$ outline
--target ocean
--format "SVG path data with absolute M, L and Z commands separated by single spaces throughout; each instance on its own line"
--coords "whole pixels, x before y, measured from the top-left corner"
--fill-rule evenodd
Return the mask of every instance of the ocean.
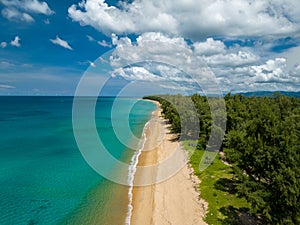
M 1 96 L 0 101 L 0 220 L 0 225 L 69 224 L 75 225 L 80 224 L 123 225 L 130 220 L 130 187 L 112 182 L 96 173 L 85 161 L 78 148 L 74 137 L 72 125 L 72 97 L 25 97 L 13 96 L 7 97 Z M 125 98 L 120 100 L 112 120 L 112 106 L 115 98 L 100 98 L 97 103 L 95 111 L 95 121 L 99 137 L 109 152 L 118 160 L 128 164 L 128 173 L 134 171 L 136 152 L 127 148 L 124 142 L 131 143 L 133 140 L 124 127 L 124 120 L 128 123 L 132 133 L 141 140 L 144 127 L 151 117 L 151 113 L 156 109 L 155 105 L 148 101 L 139 100 L 130 110 L 131 105 L 136 99 Z M 90 101 L 89 97 L 82 97 L 80 101 Z M 120 142 L 120 136 L 116 136 L 114 129 L 118 129 L 118 135 L 122 135 Z M 129 115 L 124 115 L 129 111 Z M 123 171 L 113 171 L 118 173 Z

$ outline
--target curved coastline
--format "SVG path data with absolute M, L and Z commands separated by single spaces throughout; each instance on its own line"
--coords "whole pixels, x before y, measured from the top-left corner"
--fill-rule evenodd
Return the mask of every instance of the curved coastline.
M 97 197 L 103 191 L 101 185 L 92 190 L 87 197 L 86 205 L 70 217 L 65 224 L 80 224 L 88 222 L 91 224 L 104 224 L 99 221 L 106 220 L 105 216 L 110 222 L 114 220 L 114 224 L 138 225 L 142 224 L 146 225 L 159 224 L 164 225 L 170 224 L 177 225 L 188 224 L 203 225 L 207 224 L 203 220 L 206 210 L 203 206 L 203 202 L 199 201 L 199 194 L 196 190 L 199 183 L 193 176 L 191 168 L 187 165 L 175 175 L 167 180 L 156 184 L 145 186 L 135 186 L 139 179 L 147 179 L 150 175 L 152 180 L 157 178 L 157 176 L 163 169 L 158 166 L 149 173 L 145 174 L 137 172 L 137 167 L 141 166 L 158 165 L 160 161 L 172 154 L 172 151 L 177 148 L 180 142 L 176 141 L 170 141 L 174 138 L 174 134 L 170 134 L 167 126 L 164 120 L 161 116 L 161 109 L 158 102 L 151 101 L 158 106 L 152 113 L 151 118 L 144 125 L 138 150 L 127 159 L 130 160 L 128 171 L 128 182 L 129 186 L 118 185 L 111 183 L 111 194 L 114 197 L 105 206 L 105 210 Z M 123 211 L 117 212 L 122 204 Z M 182 155 L 187 153 L 182 149 Z M 118 213 L 113 215 L 111 212 Z
M 197 187 L 200 181 L 196 179 L 190 166 L 187 163 L 180 171 L 165 181 L 159 183 L 146 186 L 134 186 L 132 191 L 133 195 L 131 216 L 129 225 L 138 225 L 142 224 L 147 225 L 158 224 L 163 225 L 167 224 L 180 225 L 185 224 L 206 225 L 203 219 L 205 215 L 207 206 L 203 200 L 199 198 L 199 193 Z M 147 137 L 143 145 L 146 150 L 140 152 L 137 165 L 140 166 L 159 165 L 159 162 L 167 158 L 176 149 L 182 144 L 178 141 L 172 141 L 174 135 L 170 134 L 167 126 L 161 116 L 161 109 L 158 102 L 153 101 L 159 108 L 154 111 L 152 116 L 147 125 L 148 129 L 144 129 L 143 135 Z M 145 176 L 153 176 L 155 180 L 158 173 L 162 172 L 163 168 L 158 167 L 152 170 L 150 174 L 136 174 L 135 179 L 146 179 Z M 186 151 L 181 148 L 181 153 L 186 157 Z M 164 136 L 160 138 L 162 129 Z M 158 140 L 161 140 L 158 145 Z
M 121 158 L 124 162 L 128 163 L 128 170 L 121 172 L 125 177 L 127 173 L 128 184 L 132 185 L 122 185 L 106 180 L 95 185 L 92 189 L 88 191 L 80 204 L 71 212 L 62 219 L 60 224 L 112 224 L 130 224 L 130 220 L 132 211 L 133 188 L 134 176 L 140 155 L 146 140 L 146 133 L 145 131 L 152 117 L 154 111 L 158 109 L 153 105 L 150 110 L 142 108 L 142 120 L 139 120 L 139 126 L 134 127 L 134 131 L 138 131 L 136 135 L 140 135 L 140 142 L 137 143 L 139 148 L 134 152 L 132 151 L 124 150 Z M 119 171 L 115 171 L 117 175 Z M 103 193 L 106 193 L 104 197 Z
M 133 210 L 133 198 L 134 192 L 133 194 L 134 188 L 134 183 L 136 172 L 137 167 L 140 163 L 139 161 L 142 153 L 145 147 L 145 144 L 147 140 L 147 131 L 149 128 L 150 124 L 153 120 L 155 115 L 160 110 L 160 106 L 158 102 L 150 100 L 142 100 L 151 102 L 157 106 L 157 108 L 151 113 L 151 117 L 147 123 L 145 124 L 142 132 L 142 136 L 141 141 L 140 141 L 138 150 L 135 152 L 131 159 L 131 161 L 128 170 L 128 185 L 129 183 L 128 196 L 129 202 L 127 215 L 125 221 L 125 225 L 131 225 L 132 216 Z
M 139 157 L 141 154 L 144 147 L 145 143 L 147 139 L 145 132 L 146 129 L 149 123 L 149 120 L 145 125 L 144 127 L 142 136 L 142 140 L 138 149 L 134 154 L 131 159 L 131 160 L 128 171 L 128 181 L 129 187 L 128 194 L 129 202 L 128 206 L 128 210 L 125 222 L 126 225 L 130 225 L 131 218 L 133 209 L 133 204 L 132 206 L 133 200 L 133 193 L 134 179 L 137 166 L 139 162 Z

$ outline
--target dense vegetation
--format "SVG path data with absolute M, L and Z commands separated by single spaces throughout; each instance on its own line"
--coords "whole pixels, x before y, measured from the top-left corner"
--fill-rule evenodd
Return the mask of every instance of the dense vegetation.
M 300 224 L 300 205 L 299 201 L 300 185 L 300 99 L 286 96 L 277 93 L 270 97 L 245 97 L 241 95 L 234 95 L 226 94 L 225 99 L 227 116 L 225 137 L 220 150 L 224 152 L 227 159 L 233 166 L 234 175 L 232 179 L 232 188 L 241 197 L 245 197 L 251 206 L 251 210 L 263 224 Z M 167 95 L 146 97 L 150 99 L 155 100 L 161 103 L 164 116 L 169 120 L 172 125 L 171 131 L 180 135 L 183 140 L 197 138 L 198 140 L 197 149 L 201 151 L 205 149 L 212 151 L 216 150 L 209 145 L 211 131 L 214 126 L 219 128 L 219 133 L 214 137 L 223 137 L 222 117 L 222 110 L 218 111 L 218 100 L 213 98 L 209 99 L 196 94 L 190 97 L 178 95 L 173 96 Z M 191 99 L 196 112 L 186 105 Z M 195 129 L 191 129 L 196 123 L 200 123 L 200 132 Z

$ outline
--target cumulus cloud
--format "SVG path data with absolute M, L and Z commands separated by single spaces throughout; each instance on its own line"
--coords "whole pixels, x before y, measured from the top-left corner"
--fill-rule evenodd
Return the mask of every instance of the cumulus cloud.
M 68 10 L 70 17 L 75 21 L 80 22 L 81 25 L 88 25 L 92 26 L 101 31 L 109 35 L 113 32 L 118 34 L 125 33 L 139 33 L 149 31 L 162 31 L 166 30 L 171 31 L 176 29 L 176 22 L 174 18 L 166 13 L 161 12 L 156 15 L 153 14 L 157 9 L 153 2 L 143 2 L 143 4 L 133 4 L 121 3 L 123 7 L 119 8 L 114 6 L 110 6 L 103 0 L 89 0 L 76 5 L 72 5 Z
M 296 83 L 299 82 L 300 67 L 294 64 L 295 59 L 287 62 L 286 58 L 276 55 L 271 51 L 274 46 L 270 40 L 285 40 L 286 36 L 299 41 L 300 35 L 300 2 L 296 0 L 276 0 L 272 1 L 266 0 L 210 0 L 179 0 L 175 1 L 169 0 L 160 1 L 150 0 L 119 1 L 117 5 L 110 5 L 104 0 L 86 0 L 69 7 L 68 11 L 71 18 L 83 26 L 91 26 L 112 38 L 112 45 L 117 46 L 110 59 L 111 65 L 116 68 L 136 62 L 150 60 L 164 62 L 174 65 L 188 73 L 198 74 L 204 84 L 209 83 L 209 75 L 214 74 L 222 87 L 224 91 L 271 89 L 289 89 L 296 88 Z M 150 80 L 162 74 L 168 79 L 173 80 L 180 78 L 182 83 L 185 78 L 182 74 L 174 72 L 170 67 L 166 69 L 160 68 L 150 68 L 134 65 L 116 72 L 128 80 L 137 79 L 146 79 Z M 136 34 L 138 38 L 129 38 L 129 34 Z
M 57 36 L 56 35 L 56 39 L 50 39 L 50 41 L 54 44 L 58 45 L 64 48 L 71 50 L 73 50 L 71 46 L 69 45 L 67 41 L 61 39 Z
M 205 65 L 217 68 L 218 67 L 239 67 L 253 64 L 258 62 L 259 56 L 254 53 L 247 48 L 242 48 L 238 46 L 228 49 L 222 41 L 210 38 L 203 42 L 197 42 L 192 45 L 189 45 L 184 38 L 178 37 L 170 37 L 161 33 L 150 32 L 152 33 L 145 33 L 137 37 L 134 44 L 128 37 L 119 38 L 115 35 L 113 35 L 113 43 L 116 47 L 115 53 L 119 56 L 115 58 L 114 63 L 117 63 L 123 59 L 134 61 L 137 61 L 157 56 L 158 60 L 164 54 L 172 58 L 174 65 L 180 65 L 183 58 L 185 60 L 184 64 L 188 63 L 188 68 L 193 61 L 198 61 Z
M 236 37 L 245 36 L 258 36 L 271 35 L 276 36 L 296 34 L 299 30 L 300 24 L 300 18 L 299 13 L 300 5 L 299 1 L 293 0 L 282 1 L 256 0 L 251 1 L 237 0 L 232 1 L 222 0 L 214 0 L 210 1 L 204 0 L 180 0 L 176 1 L 170 0 L 161 1 L 151 0 L 139 0 L 120 2 L 118 7 L 108 5 L 105 0 L 86 0 L 68 8 L 69 15 L 74 21 L 79 22 L 82 26 L 89 25 L 108 35 L 113 33 L 120 34 L 128 34 L 130 33 L 141 34 L 145 32 L 159 32 L 183 36 L 194 40 L 198 40 L 205 36 L 232 36 Z
M 20 41 L 21 40 L 19 36 L 17 36 L 14 38 L 15 39 L 10 42 L 11 46 L 18 47 L 20 47 L 21 46 Z
M 275 90 L 280 91 L 284 90 L 289 91 L 299 91 L 300 83 L 300 67 L 296 65 L 291 69 L 287 68 L 287 58 L 275 58 L 273 59 L 269 59 L 262 63 L 257 63 L 257 65 L 252 65 L 233 68 L 229 68 L 223 71 L 217 68 L 212 69 L 218 71 L 215 73 L 219 73 L 218 79 L 222 85 L 224 91 L 243 92 L 262 90 L 274 91 Z
M 209 65 L 212 66 L 222 66 L 233 67 L 249 65 L 254 63 L 258 61 L 259 57 L 253 53 L 252 52 L 243 50 L 244 51 L 239 51 L 232 53 L 228 52 L 221 54 L 216 54 L 208 57 L 204 57 L 205 62 Z
M 114 76 L 120 76 L 127 80 L 132 81 L 136 80 L 140 81 L 157 82 L 157 86 L 165 85 L 165 87 L 172 85 L 174 87 L 185 87 L 184 90 L 192 90 L 197 91 L 200 83 L 207 93 L 210 92 L 218 93 L 219 89 L 214 75 L 202 58 L 194 52 L 193 47 L 186 42 L 183 38 L 177 37 L 172 37 L 158 33 L 151 32 L 140 35 L 133 42 L 127 37 L 118 38 L 120 37 L 113 35 L 113 44 L 117 46 L 109 59 L 110 61 L 110 65 L 115 69 L 112 74 Z M 177 90 L 183 90 L 182 88 Z
M 115 69 L 111 74 L 113 78 L 121 77 L 126 80 L 130 82 L 131 81 L 136 84 L 139 88 L 143 86 L 142 90 L 146 87 L 147 90 L 152 90 L 152 92 L 161 93 L 173 93 L 191 94 L 197 92 L 197 81 L 194 80 L 186 74 L 181 71 L 177 68 L 175 68 L 171 65 L 161 64 L 158 62 L 146 62 L 137 64 Z
M 120 76 L 121 76 L 127 80 L 132 81 L 142 80 L 143 81 L 161 81 L 161 79 L 158 79 L 160 78 L 146 69 L 147 68 L 135 66 L 134 67 L 120 68 L 116 69 L 112 74 L 113 77 Z
M 251 70 L 250 71 L 254 76 L 254 80 L 257 82 L 291 82 L 290 76 L 289 76 L 287 71 L 286 70 L 286 59 L 284 58 L 275 58 L 277 59 L 272 59 L 268 60 L 265 64 L 257 66 L 251 66 Z
M 195 85 L 195 77 L 200 83 L 201 87 L 209 87 L 210 82 L 217 82 L 223 92 L 230 92 L 265 90 L 298 90 L 300 81 L 300 66 L 295 65 L 291 72 L 286 66 L 287 60 L 282 57 L 271 59 L 267 59 L 263 58 L 256 52 L 247 47 L 241 47 L 238 44 L 227 48 L 223 41 L 212 39 L 197 42 L 198 49 L 194 44 L 188 44 L 185 39 L 178 37 L 172 37 L 159 33 L 144 33 L 133 40 L 126 37 L 119 38 L 117 35 L 112 35 L 113 42 L 116 47 L 113 52 L 109 60 L 112 67 L 117 69 L 111 74 L 114 76 L 121 76 L 125 79 L 131 81 L 138 80 L 140 81 L 159 82 L 166 87 L 177 87 L 179 83 L 188 90 L 199 90 L 199 86 Z M 216 79 L 212 79 L 213 75 Z M 176 84 L 172 86 L 172 82 Z
M 1 3 L 5 6 L 11 8 L 18 8 L 18 9 L 30 12 L 48 15 L 50 15 L 54 13 L 54 11 L 52 11 L 46 2 L 41 2 L 37 0 L 0 0 Z
M 50 8 L 46 2 L 41 2 L 37 0 L 0 0 L 0 3 L 4 5 L 5 9 L 4 7 L 1 12 L 2 16 L 9 20 L 21 21 L 26 22 L 34 22 L 34 20 L 31 14 L 32 13 L 39 14 L 50 15 L 54 13 Z
M 21 12 L 14 8 L 4 8 L 1 12 L 2 16 L 7 19 L 10 20 L 20 21 L 29 22 L 34 22 L 34 20 L 29 14 L 22 12 Z
M 204 42 L 198 42 L 194 43 L 195 52 L 200 55 L 212 55 L 220 53 L 225 53 L 225 48 L 226 48 L 225 44 L 221 41 L 217 40 L 212 39 L 214 38 L 209 38 Z
M 162 60 L 170 61 L 170 64 L 175 65 L 179 65 L 184 64 L 191 59 L 189 59 L 189 55 L 192 51 L 188 45 L 182 37 L 174 38 L 158 33 L 150 32 L 152 33 L 145 33 L 137 37 L 134 43 L 127 37 L 117 38 L 119 37 L 113 34 L 113 43 L 116 47 L 112 55 L 111 60 L 112 66 L 118 66 L 121 64 L 129 64 L 141 61 L 150 60 L 159 62 Z M 182 56 L 183 58 L 178 57 Z
M 0 44 L 1 48 L 6 48 L 7 47 L 7 43 L 5 42 L 1 42 Z

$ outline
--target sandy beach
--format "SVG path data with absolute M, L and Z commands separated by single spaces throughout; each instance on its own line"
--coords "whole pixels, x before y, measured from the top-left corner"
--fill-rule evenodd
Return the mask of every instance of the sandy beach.
M 133 192 L 133 210 L 131 220 L 131 225 L 163 225 L 167 224 L 178 225 L 202 225 L 206 224 L 203 220 L 207 206 L 204 200 L 200 199 L 197 189 L 199 181 L 188 164 L 184 164 L 183 168 L 166 180 L 161 182 L 146 186 L 134 187 Z M 138 166 L 154 166 L 145 173 L 136 173 L 135 180 L 138 184 L 144 180 L 147 184 L 148 180 L 159 181 L 161 176 L 164 172 L 164 168 L 159 165 L 162 162 L 176 151 L 176 162 L 186 159 L 186 152 L 180 147 L 180 143 L 174 140 L 174 135 L 169 133 L 167 126 L 161 116 L 161 110 L 159 109 L 154 112 L 150 121 L 145 131 L 147 139 L 145 143 L 144 150 L 140 156 Z M 158 165 L 157 167 L 152 165 Z

